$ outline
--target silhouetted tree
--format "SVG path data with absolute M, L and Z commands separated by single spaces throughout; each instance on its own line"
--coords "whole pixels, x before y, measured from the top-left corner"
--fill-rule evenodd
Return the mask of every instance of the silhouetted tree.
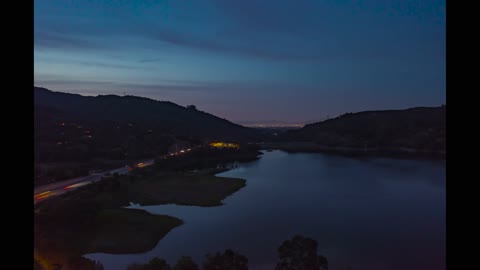
M 189 105 L 185 108 L 193 110 L 197 110 L 196 106 L 194 105 Z
M 248 259 L 244 256 L 233 251 L 228 248 L 222 255 L 219 251 L 214 255 L 207 254 L 206 256 L 207 260 L 203 263 L 204 270 L 248 270 Z
M 182 256 L 177 262 L 173 268 L 173 270 L 199 270 L 199 268 L 197 264 L 193 261 L 191 257 L 187 256 Z
M 102 264 L 98 261 L 91 260 L 87 258 L 81 257 L 74 257 L 76 258 L 72 258 L 69 260 L 67 269 L 72 270 L 103 270 L 104 268 Z
M 169 264 L 163 259 L 156 257 L 149 261 L 151 262 L 145 264 L 141 264 L 135 263 L 128 265 L 127 270 L 171 270 L 171 268 Z
M 169 264 L 163 259 L 161 259 L 157 257 L 155 257 L 148 263 L 146 268 L 144 269 L 147 270 L 170 270 L 171 268 Z
M 145 266 L 145 264 L 133 263 L 131 265 L 130 263 L 127 267 L 127 270 L 143 270 Z
M 318 245 L 315 240 L 298 235 L 296 235 L 290 240 L 285 240 L 282 244 L 278 249 L 279 262 L 278 262 L 274 270 L 319 270 L 328 269 L 328 262 L 326 258 L 320 255 L 317 255 L 317 249 Z

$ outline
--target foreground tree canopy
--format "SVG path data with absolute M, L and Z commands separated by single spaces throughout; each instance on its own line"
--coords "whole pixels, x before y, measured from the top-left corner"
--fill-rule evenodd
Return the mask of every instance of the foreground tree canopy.
M 274 270 L 328 270 L 328 260 L 323 256 L 317 254 L 318 245 L 316 241 L 310 238 L 297 235 L 290 240 L 284 241 L 278 249 L 278 262 Z M 219 252 L 212 254 L 207 254 L 206 259 L 203 263 L 203 270 L 248 270 L 248 261 L 247 257 L 236 252 L 230 249 L 226 249 L 223 253 Z M 127 270 L 199 270 L 198 265 L 193 261 L 191 257 L 186 256 L 182 256 L 173 267 L 167 264 L 165 260 L 156 257 L 146 264 L 132 264 L 128 266 Z
M 207 260 L 204 264 L 204 270 L 219 270 L 223 269 L 238 270 L 248 270 L 248 258 L 229 249 L 228 249 L 222 254 L 218 252 L 214 255 L 207 254 Z
M 173 270 L 198 270 L 200 269 L 197 264 L 193 261 L 191 257 L 187 256 L 182 256 L 177 262 L 173 268 Z
M 279 261 L 274 270 L 319 270 L 328 269 L 328 264 L 327 259 L 323 256 L 317 254 L 317 249 L 318 245 L 315 240 L 298 235 L 289 240 L 284 241 L 278 249 L 278 253 Z

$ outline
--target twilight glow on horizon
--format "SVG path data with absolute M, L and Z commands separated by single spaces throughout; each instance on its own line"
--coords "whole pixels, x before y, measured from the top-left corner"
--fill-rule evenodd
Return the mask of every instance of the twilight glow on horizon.
M 446 101 L 446 59 L 445 55 L 446 31 L 445 1 L 372 0 L 362 1 L 301 0 L 289 1 L 274 0 L 250 1 L 225 0 L 95 1 L 52 0 L 48 1 L 34 1 L 34 84 L 51 90 L 89 95 L 126 94 L 171 101 L 183 106 L 193 104 L 199 109 L 236 122 L 278 120 L 290 122 L 302 122 L 316 120 L 349 112 L 383 109 L 402 109 L 418 106 L 439 106 Z

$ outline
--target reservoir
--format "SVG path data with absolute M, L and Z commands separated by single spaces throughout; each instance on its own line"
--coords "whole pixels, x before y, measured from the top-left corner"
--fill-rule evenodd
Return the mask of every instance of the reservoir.
M 130 263 L 145 263 L 156 256 L 163 258 L 173 265 L 180 256 L 191 256 L 200 267 L 207 253 L 212 253 L 229 248 L 248 257 L 249 269 L 274 269 L 277 259 L 277 249 L 281 243 L 297 234 L 312 238 L 318 242 L 318 252 L 329 260 L 329 269 L 337 270 L 432 269 L 445 270 L 446 198 L 446 172 L 445 161 L 391 159 L 387 158 L 352 158 L 316 153 L 288 153 L 281 151 L 264 152 L 259 160 L 241 164 L 235 169 L 219 174 L 219 176 L 244 178 L 248 185 L 225 199 L 223 206 L 207 207 L 164 205 L 140 207 L 151 213 L 170 215 L 181 219 L 186 223 L 174 229 L 158 242 L 155 248 L 145 253 L 120 255 L 95 253 L 84 257 L 100 261 L 106 270 L 126 269 Z

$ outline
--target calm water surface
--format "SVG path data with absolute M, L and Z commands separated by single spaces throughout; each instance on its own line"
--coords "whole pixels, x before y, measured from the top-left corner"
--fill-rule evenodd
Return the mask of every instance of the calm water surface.
M 434 269 L 445 270 L 445 200 L 445 162 L 375 158 L 354 159 L 322 154 L 289 154 L 281 151 L 265 152 L 259 161 L 243 164 L 238 168 L 218 175 L 229 177 L 239 177 L 247 180 L 247 186 L 224 200 L 224 205 L 217 207 L 201 207 L 166 205 L 141 207 L 151 213 L 171 215 L 183 219 L 185 224 L 174 229 L 162 239 L 153 250 L 142 254 L 121 255 L 101 254 L 90 254 L 85 257 L 101 261 L 106 270 L 126 269 L 127 265 L 134 262 L 145 263 L 155 256 L 163 257 L 172 265 L 182 255 L 192 256 L 198 264 L 202 262 L 206 253 L 230 248 L 248 257 L 250 269 L 273 269 L 277 258 L 276 250 L 282 241 L 299 234 L 313 238 L 319 243 L 319 253 L 327 257 L 331 269 L 402 269 L 419 270 Z

